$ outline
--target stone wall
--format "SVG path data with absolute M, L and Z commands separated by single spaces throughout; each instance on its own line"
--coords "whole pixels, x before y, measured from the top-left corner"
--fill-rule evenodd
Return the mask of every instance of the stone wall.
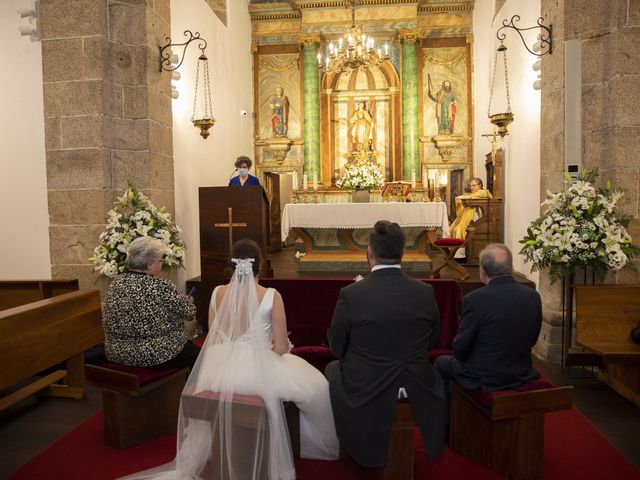
M 149 195 L 157 206 L 166 206 L 171 213 L 174 209 L 171 98 L 170 73 L 159 73 L 158 47 L 170 33 L 170 0 L 125 1 L 111 0 L 40 0 L 40 24 L 42 43 L 46 150 L 52 278 L 80 278 L 81 288 L 96 286 L 92 265 L 88 261 L 105 226 L 106 212 L 131 180 Z
M 640 240 L 639 200 L 640 164 L 637 157 L 640 146 L 640 30 L 640 2 L 632 0 L 542 0 L 542 14 L 546 24 L 553 23 L 554 43 L 554 54 L 543 56 L 542 63 L 541 131 L 541 193 L 562 189 L 562 175 L 565 163 L 564 153 L 565 131 L 564 107 L 565 89 L 564 73 L 565 59 L 564 40 L 580 39 L 582 47 L 582 159 L 568 159 L 573 163 L 582 163 L 583 168 L 599 167 L 601 183 L 607 180 L 627 190 L 619 210 L 634 216 L 629 232 L 637 245 Z M 541 336 L 535 350 L 537 355 L 560 363 L 561 357 L 561 322 L 562 318 L 560 282 L 551 285 L 546 272 L 541 272 L 539 288 L 543 299 L 544 321 Z M 606 283 L 639 282 L 637 274 L 623 271 L 607 276 Z

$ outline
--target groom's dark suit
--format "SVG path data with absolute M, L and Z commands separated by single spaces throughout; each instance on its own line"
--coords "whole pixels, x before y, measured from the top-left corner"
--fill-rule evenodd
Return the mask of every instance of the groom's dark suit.
M 439 314 L 432 287 L 409 277 L 398 268 L 385 268 L 373 272 L 365 279 L 342 289 L 328 334 L 330 347 L 340 362 L 338 368 L 327 370 L 333 411 L 338 435 L 342 447 L 361 465 L 369 467 L 385 467 L 390 430 L 393 419 L 399 388 L 405 387 L 416 422 L 420 428 L 428 455 L 433 458 L 439 456 L 443 450 L 444 427 L 444 408 L 441 377 L 428 362 L 428 352 L 437 342 L 439 327 Z

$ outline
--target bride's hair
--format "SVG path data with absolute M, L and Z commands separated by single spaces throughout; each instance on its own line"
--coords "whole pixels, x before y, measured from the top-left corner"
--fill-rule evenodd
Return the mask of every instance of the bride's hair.
M 253 259 L 252 267 L 254 276 L 258 275 L 260 269 L 261 259 L 261 253 L 260 248 L 255 241 L 248 239 L 243 239 L 234 243 L 231 253 L 231 259 L 246 259 L 248 258 Z M 232 261 L 230 261 L 230 266 L 234 271 L 237 264 Z

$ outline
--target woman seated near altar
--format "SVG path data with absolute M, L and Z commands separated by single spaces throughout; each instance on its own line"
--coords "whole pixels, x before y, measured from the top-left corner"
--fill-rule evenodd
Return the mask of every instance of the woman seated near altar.
M 288 480 L 297 478 L 282 401 L 293 401 L 299 409 L 300 453 L 301 458 L 332 460 L 338 458 L 339 448 L 329 394 L 329 385 L 323 374 L 301 358 L 289 353 L 291 346 L 288 340 L 284 304 L 281 296 L 275 289 L 262 287 L 257 282 L 262 253 L 254 241 L 243 239 L 232 246 L 230 266 L 235 270 L 229 283 L 215 287 L 211 297 L 209 315 L 210 329 L 201 353 L 182 393 L 176 458 L 173 462 L 126 478 L 150 479 L 159 478 L 183 479 L 210 478 L 201 474 L 215 464 L 219 478 Z M 263 406 L 266 417 L 260 420 L 245 419 L 248 404 Z M 256 428 L 247 428 L 247 421 L 260 421 Z M 191 401 L 194 397 L 200 400 L 197 407 Z
M 229 182 L 229 186 L 259 186 L 260 182 L 258 178 L 254 176 L 249 174 L 249 170 L 252 165 L 252 160 L 245 156 L 239 156 L 234 164 L 238 172 L 238 175 L 231 178 Z
M 484 189 L 482 179 L 475 177 L 471 179 L 468 187 L 469 193 L 456 197 L 455 201 L 456 209 L 456 217 L 449 227 L 450 233 L 450 237 L 463 239 L 466 238 L 466 231 L 471 222 L 478 219 L 475 207 L 465 207 L 462 201 L 464 199 L 492 199 L 493 197 L 489 190 Z

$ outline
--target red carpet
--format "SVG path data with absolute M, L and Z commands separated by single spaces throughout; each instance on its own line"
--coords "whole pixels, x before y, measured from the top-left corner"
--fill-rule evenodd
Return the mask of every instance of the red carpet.
M 7 478 L 13 480 L 63 479 L 68 480 L 109 480 L 170 461 L 175 454 L 175 437 L 166 437 L 144 445 L 121 451 L 103 446 L 102 436 L 102 415 L 98 412 Z M 640 479 L 640 472 L 621 455 L 580 413 L 574 410 L 552 413 L 546 415 L 544 478 L 553 480 L 580 479 Z M 471 479 L 478 480 L 500 479 L 504 477 L 447 449 L 443 457 L 437 461 L 429 462 L 425 459 L 422 444 L 417 442 L 414 479 L 429 480 Z M 356 480 L 355 476 L 338 461 L 331 462 L 304 460 L 297 462 L 298 480 Z

